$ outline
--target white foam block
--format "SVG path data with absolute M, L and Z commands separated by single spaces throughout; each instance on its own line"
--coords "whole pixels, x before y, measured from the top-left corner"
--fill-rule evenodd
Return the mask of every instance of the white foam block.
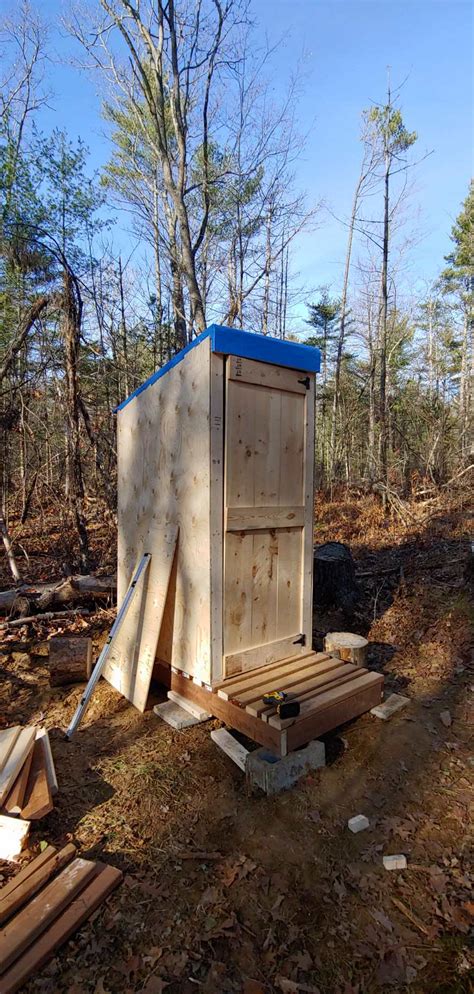
M 395 694 L 391 694 L 382 704 L 378 705 L 371 709 L 370 713 L 375 716 L 383 720 L 387 720 L 396 712 L 407 705 L 410 699 L 401 695 Z
M 361 814 L 353 817 L 348 820 L 348 826 L 349 830 L 355 834 L 368 828 L 370 823 L 368 818 Z
M 407 860 L 405 855 L 399 854 L 394 855 L 388 855 L 383 857 L 383 864 L 385 868 L 390 871 L 395 870 L 399 870 L 406 869 L 407 865 Z
M 0 859 L 8 861 L 15 861 L 17 856 L 20 854 L 26 843 L 28 837 L 30 826 L 30 822 L 11 817 L 0 815 Z

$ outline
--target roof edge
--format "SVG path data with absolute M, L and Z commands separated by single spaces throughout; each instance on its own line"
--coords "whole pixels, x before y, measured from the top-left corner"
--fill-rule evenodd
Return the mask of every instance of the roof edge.
M 211 348 L 213 352 L 226 355 L 230 354 L 308 372 L 319 372 L 320 368 L 321 354 L 318 348 L 301 343 L 220 325 L 213 324 L 195 338 L 161 368 L 156 371 L 115 408 L 115 414 L 124 409 L 131 401 L 182 361 L 185 355 L 207 338 L 210 339 Z
M 321 353 L 318 348 L 300 343 L 274 337 L 255 332 L 251 332 L 214 324 L 207 329 L 210 334 L 212 351 L 224 354 L 231 354 L 309 372 L 320 372 Z

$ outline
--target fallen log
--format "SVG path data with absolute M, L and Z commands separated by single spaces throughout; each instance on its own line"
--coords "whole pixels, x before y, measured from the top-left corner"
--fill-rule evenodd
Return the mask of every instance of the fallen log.
M 45 610 L 52 605 L 68 603 L 80 600 L 112 598 L 116 591 L 116 576 L 112 575 L 101 577 L 90 575 L 76 575 L 63 580 L 50 583 L 26 584 L 4 591 L 0 593 L 0 612 L 10 611 L 13 607 L 17 598 L 24 598 L 41 610 Z
M 37 621 L 47 621 L 66 616 L 79 616 L 87 615 L 90 613 L 88 609 L 84 608 L 74 608 L 55 612 L 46 612 L 25 617 L 6 622 L 0 622 L 0 627 L 7 630 Z
M 92 639 L 85 637 L 55 637 L 50 640 L 49 667 L 49 682 L 51 686 L 58 686 L 80 682 L 85 682 L 90 678 L 92 667 Z

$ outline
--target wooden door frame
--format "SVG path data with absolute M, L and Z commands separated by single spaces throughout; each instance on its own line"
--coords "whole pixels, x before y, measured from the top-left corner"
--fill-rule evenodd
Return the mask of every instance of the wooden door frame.
M 211 353 L 210 402 L 211 513 L 211 633 L 212 655 L 212 685 L 224 679 L 224 557 L 225 535 L 225 481 L 226 467 L 225 434 L 227 369 L 230 357 Z M 301 371 L 302 377 L 308 377 L 309 387 L 305 393 L 304 453 L 305 473 L 304 502 L 304 520 L 302 534 L 301 612 L 302 632 L 306 641 L 306 648 L 312 649 L 313 545 L 315 437 L 314 409 L 315 405 L 315 374 Z M 295 656 L 299 647 L 294 646 Z M 276 365 L 266 361 L 265 365 Z

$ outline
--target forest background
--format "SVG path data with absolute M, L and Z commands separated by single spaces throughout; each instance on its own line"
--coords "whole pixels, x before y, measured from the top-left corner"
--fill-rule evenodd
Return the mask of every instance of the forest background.
M 3 17 L 0 146 L 0 447 L 1 529 L 14 580 L 21 579 L 17 555 L 8 533 L 34 515 L 54 512 L 64 531 L 68 569 L 90 569 L 89 511 L 114 514 L 116 485 L 115 406 L 212 322 L 309 343 L 323 352 L 317 402 L 317 487 L 331 497 L 343 490 L 375 493 L 387 508 L 403 516 L 406 499 L 428 500 L 455 481 L 468 482 L 472 464 L 472 364 L 474 313 L 473 222 L 474 188 L 469 183 L 469 86 L 460 87 L 459 74 L 468 66 L 469 4 L 426 4 L 387 4 L 391 16 L 374 17 L 375 4 L 296 4 L 292 24 L 285 24 L 277 4 L 271 32 L 269 6 L 240 0 L 144 0 L 96 0 L 87 7 L 23 2 Z M 413 96 L 416 63 L 406 77 L 403 48 L 398 65 L 385 65 L 394 46 L 389 27 L 397 24 L 409 51 L 423 48 L 444 27 L 449 13 L 449 27 L 435 43 L 422 95 Z M 367 59 L 367 97 L 355 112 L 350 65 L 362 80 Z M 466 148 L 451 146 L 460 119 L 465 121 Z M 332 64 L 321 55 L 325 40 L 335 44 Z M 351 35 L 362 14 L 365 36 Z M 445 66 L 438 64 L 436 43 L 444 48 Z M 306 48 L 296 51 L 304 23 Z M 353 117 L 350 130 L 343 127 L 348 108 Z M 376 70 L 379 93 L 369 92 Z

